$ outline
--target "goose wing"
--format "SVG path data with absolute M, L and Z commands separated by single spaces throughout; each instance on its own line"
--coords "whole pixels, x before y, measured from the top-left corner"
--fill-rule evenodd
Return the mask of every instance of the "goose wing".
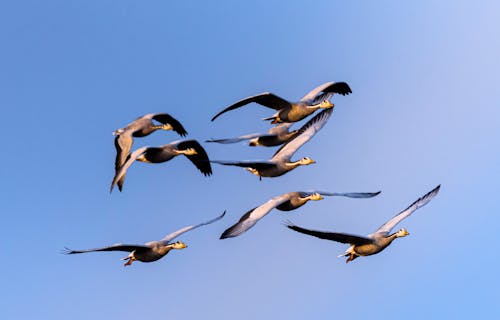
M 348 193 L 333 193 L 322 191 L 314 191 L 309 193 L 310 194 L 314 193 L 318 193 L 324 196 L 340 196 L 352 198 L 371 198 L 376 196 L 380 194 L 382 192 L 380 191 L 376 192 L 372 192 L 354 193 L 356 192 Z
M 389 233 L 398 223 L 409 216 L 415 211 L 420 208 L 424 206 L 437 195 L 440 189 L 440 184 L 438 186 L 423 196 L 418 199 L 407 208 L 395 216 L 380 227 L 374 234 L 380 234 L 385 235 Z
M 322 111 L 315 116 L 300 128 L 296 136 L 281 147 L 273 156 L 272 160 L 289 160 L 294 153 L 304 144 L 312 138 L 326 123 L 333 112 L 333 107 Z
M 335 241 L 337 242 L 358 245 L 368 244 L 373 243 L 371 239 L 365 237 L 347 234 L 342 233 L 328 232 L 318 231 L 302 228 L 291 223 L 287 221 L 286 225 L 288 228 L 298 232 L 316 237 L 323 239 Z
M 216 160 L 212 160 L 209 162 L 214 163 L 230 166 L 235 166 L 247 168 L 254 168 L 258 170 L 270 169 L 276 166 L 274 163 L 263 161 L 226 161 Z
M 290 195 L 287 193 L 273 198 L 268 201 L 262 205 L 258 207 L 252 209 L 247 212 L 242 216 L 238 222 L 223 232 L 220 239 L 235 237 L 245 232 L 252 227 L 261 219 L 266 215 L 273 209 L 290 199 Z
M 115 160 L 115 176 L 123 165 L 126 161 L 130 154 L 131 146 L 132 148 L 133 140 L 132 136 L 129 131 L 124 133 L 116 136 L 114 141 L 116 152 L 117 152 Z M 123 175 L 117 183 L 119 190 L 122 191 L 125 175 Z
M 188 226 L 180 229 L 168 235 L 159 241 L 166 245 L 174 239 L 184 233 L 199 227 L 210 224 L 214 222 L 223 218 L 223 217 L 226 213 L 226 211 L 224 211 L 221 215 L 217 217 L 202 223 L 195 225 Z
M 193 155 L 184 155 L 206 176 L 211 176 L 212 172 L 210 161 L 206 152 L 202 146 L 195 140 L 188 140 L 177 143 L 176 148 L 179 150 L 194 149 L 197 153 Z
M 214 116 L 211 120 L 212 122 L 218 117 L 224 113 L 238 108 L 250 103 L 254 102 L 263 106 L 276 110 L 280 110 L 284 108 L 291 107 L 290 102 L 272 93 L 267 92 L 252 96 L 239 101 L 232 105 L 226 108 Z
M 272 136 L 265 133 L 254 133 L 252 134 L 245 135 L 238 137 L 234 138 L 220 139 L 214 139 L 206 140 L 206 142 L 214 142 L 224 144 L 236 143 L 241 141 L 248 140 L 260 137 L 267 136 Z
M 172 127 L 173 131 L 177 132 L 180 136 L 184 136 L 187 135 L 187 132 L 179 121 L 174 118 L 168 114 L 166 113 L 160 113 L 152 115 L 152 119 L 153 119 L 163 124 L 170 124 Z
M 128 169 L 137 158 L 146 152 L 149 148 L 147 147 L 143 147 L 134 151 L 127 160 L 119 169 L 115 174 L 110 189 L 111 193 L 114 187 L 121 178 L 124 177 Z
M 301 100 L 303 102 L 307 102 L 310 104 L 315 104 L 320 102 L 326 99 L 330 99 L 335 93 L 343 95 L 348 95 L 352 92 L 348 84 L 344 82 L 327 82 L 315 88 L 305 95 Z
M 83 250 L 72 250 L 66 247 L 64 251 L 63 249 L 63 253 L 68 254 L 75 254 L 92 252 L 109 251 L 120 251 L 131 252 L 138 249 L 146 249 L 150 247 L 145 245 L 127 244 L 117 244 L 109 246 L 100 248 L 89 249 Z

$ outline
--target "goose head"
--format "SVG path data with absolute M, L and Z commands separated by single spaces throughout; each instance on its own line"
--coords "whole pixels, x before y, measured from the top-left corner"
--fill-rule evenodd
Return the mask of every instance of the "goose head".
M 181 241 L 176 241 L 176 242 L 171 244 L 171 248 L 175 249 L 179 249 L 179 250 L 183 249 L 187 247 L 187 245 Z
M 325 109 L 333 108 L 334 106 L 334 105 L 331 101 L 327 100 L 325 100 L 320 103 L 320 108 Z
M 250 146 L 258 146 L 258 138 L 253 138 L 255 139 L 251 139 L 248 144 Z
M 317 193 L 315 193 L 311 194 L 308 198 L 309 200 L 318 201 L 324 199 L 324 198 L 321 194 Z
M 404 237 L 408 235 L 409 235 L 409 233 L 405 228 L 401 228 L 396 234 L 396 237 Z
M 185 155 L 194 155 L 198 154 L 196 150 L 193 148 L 188 148 L 184 150 L 179 151 L 181 152 L 179 153 L 181 153 Z
M 301 165 L 308 165 L 316 163 L 314 160 L 308 157 L 305 157 L 301 159 L 297 162 Z

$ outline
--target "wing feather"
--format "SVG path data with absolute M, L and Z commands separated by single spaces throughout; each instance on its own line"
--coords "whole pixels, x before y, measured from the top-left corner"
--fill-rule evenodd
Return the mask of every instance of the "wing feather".
M 438 193 L 440 189 L 440 185 L 439 185 L 423 196 L 418 199 L 407 208 L 399 213 L 380 227 L 374 234 L 388 234 L 398 223 L 412 214 L 413 212 L 429 203 Z
M 250 103 L 254 102 L 263 106 L 276 110 L 280 110 L 284 108 L 291 107 L 290 102 L 272 93 L 266 92 L 253 96 L 243 99 L 228 107 L 216 114 L 211 120 L 212 122 L 218 117 L 224 113 L 241 107 Z
M 347 243 L 357 245 L 369 244 L 372 243 L 372 240 L 368 238 L 359 236 L 341 233 L 327 232 L 313 230 L 302 228 L 293 224 L 289 222 L 286 225 L 288 228 L 298 232 L 316 237 L 323 239 L 330 240 L 342 243 Z
M 163 244 L 167 244 L 174 239 L 184 233 L 202 226 L 210 224 L 214 222 L 223 218 L 226 213 L 226 211 L 224 211 L 221 215 L 217 217 L 202 223 L 195 225 L 188 226 L 180 229 L 168 235 L 161 240 L 160 240 Z

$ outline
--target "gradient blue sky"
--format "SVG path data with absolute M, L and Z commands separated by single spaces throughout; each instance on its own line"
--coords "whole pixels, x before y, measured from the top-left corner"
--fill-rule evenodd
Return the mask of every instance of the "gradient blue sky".
M 495 242 L 500 230 L 500 89 L 500 7 L 497 1 L 286 1 L 222 1 L 210 4 L 200 1 L 13 1 L 0 3 L 0 103 L 3 113 L 3 152 L 0 158 L 2 282 L 1 319 L 294 319 L 481 318 L 487 315 L 499 316 L 499 253 Z M 243 97 L 268 90 L 293 100 L 325 81 L 348 81 L 354 94 L 335 99 L 336 110 L 326 127 L 297 153 L 297 157 L 310 156 L 318 162 L 281 177 L 262 181 L 238 168 L 215 166 L 212 178 L 205 178 L 181 157 L 163 165 L 135 164 L 128 174 L 124 192 L 107 193 L 113 174 L 114 148 L 111 132 L 147 112 L 168 112 L 184 123 L 190 138 L 201 139 L 236 136 L 269 127 L 259 119 L 272 113 L 256 105 L 230 113 L 212 123 L 208 120 L 220 109 Z M 400 225 L 412 233 L 380 254 L 346 264 L 337 257 L 347 246 L 294 233 L 280 225 L 285 218 L 305 227 L 366 234 L 438 184 L 443 184 L 439 196 Z M 227 208 L 229 214 L 221 221 L 180 237 L 190 248 L 172 253 L 158 262 L 123 268 L 119 253 L 66 256 L 59 253 L 64 246 L 78 249 L 124 242 L 144 242 L 160 238 L 178 228 L 216 216 Z M 219 234 L 248 210 L 283 192 L 310 189 L 337 191 L 384 191 L 378 198 L 363 200 L 330 198 L 289 213 L 273 212 L 246 234 L 236 239 L 218 240 Z M 274 150 L 237 145 L 204 145 L 212 159 L 267 159 Z M 179 138 L 171 132 L 160 132 L 136 142 L 135 146 L 164 144 Z

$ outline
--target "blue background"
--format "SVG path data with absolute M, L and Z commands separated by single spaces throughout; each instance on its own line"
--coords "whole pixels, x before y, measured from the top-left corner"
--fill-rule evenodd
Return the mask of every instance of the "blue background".
M 313 1 L 217 1 L 60 1 L 13 1 L 0 3 L 0 105 L 2 109 L 2 156 L 0 160 L 2 282 L 1 319 L 299 319 L 474 318 L 500 315 L 497 238 L 499 233 L 500 129 L 499 95 L 500 9 L 497 1 Z M 209 119 L 224 107 L 244 97 L 268 90 L 294 101 L 319 84 L 329 81 L 348 81 L 354 93 L 346 97 L 334 97 L 335 109 L 330 121 L 316 137 L 297 152 L 296 157 L 310 156 L 318 163 L 298 169 L 280 178 L 261 180 L 241 169 L 214 165 L 214 175 L 206 179 L 182 156 L 162 165 L 133 164 L 127 176 L 124 192 L 107 193 L 113 174 L 114 151 L 112 131 L 149 112 L 168 112 L 182 122 L 193 139 L 230 137 L 267 129 L 269 125 L 259 119 L 271 115 L 273 111 L 254 105 L 226 114 L 212 124 Z M 285 218 L 307 228 L 367 234 L 439 183 L 442 191 L 432 202 L 399 225 L 412 233 L 380 254 L 346 264 L 337 257 L 347 246 L 290 232 L 280 224 Z M 274 211 L 242 237 L 220 241 L 217 237 L 246 211 L 283 192 L 313 189 L 336 191 L 384 191 L 377 198 L 364 200 L 329 198 L 288 213 Z M 215 217 L 227 208 L 228 212 L 223 220 L 179 237 L 190 246 L 153 264 L 136 263 L 125 269 L 119 259 L 126 253 L 100 253 L 66 257 L 58 252 L 65 246 L 79 250 L 121 242 L 140 243 L 158 239 L 179 228 Z M 203 144 L 213 160 L 268 159 L 274 150 L 236 145 Z M 158 132 L 144 139 L 136 139 L 134 147 L 164 144 L 179 138 L 173 132 Z

